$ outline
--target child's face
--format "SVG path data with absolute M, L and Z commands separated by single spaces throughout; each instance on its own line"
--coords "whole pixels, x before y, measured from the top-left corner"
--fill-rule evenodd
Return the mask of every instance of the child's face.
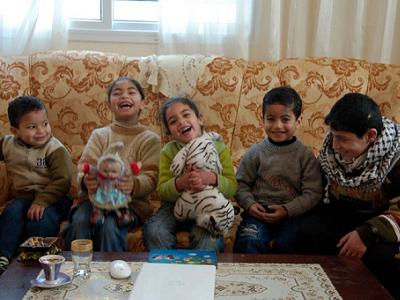
M 301 121 L 301 116 L 297 119 L 291 108 L 284 105 L 278 104 L 271 104 L 267 106 L 264 117 L 264 127 L 265 131 L 269 138 L 275 142 L 282 142 L 286 141 L 291 140 L 294 135 L 296 130 L 299 126 Z
M 340 154 L 341 158 L 347 161 L 351 161 L 359 156 L 364 153 L 368 149 L 370 145 L 376 138 L 375 129 L 369 130 L 364 136 L 360 138 L 355 134 L 351 132 L 345 131 L 336 131 L 331 128 L 330 131 L 332 134 L 333 139 L 332 143 L 332 147 L 336 152 Z
M 18 128 L 11 127 L 11 130 L 14 135 L 25 143 L 31 146 L 39 146 L 43 145 L 50 139 L 51 135 L 51 128 L 49 123 L 47 114 L 45 110 L 39 110 L 35 111 L 32 111 L 23 115 L 20 120 Z
M 107 161 L 102 162 L 100 166 L 99 172 L 104 176 L 109 179 L 114 179 L 118 178 L 121 174 L 122 167 L 120 163 L 118 162 L 113 161 L 109 161 L 105 160 Z
M 174 139 L 179 142 L 185 144 L 189 142 L 193 139 L 200 136 L 202 133 L 201 127 L 203 124 L 201 119 L 197 117 L 195 113 L 188 105 L 180 103 L 176 103 L 169 107 L 166 111 L 166 118 L 169 130 Z
M 128 122 L 137 122 L 140 110 L 143 104 L 140 93 L 134 84 L 127 80 L 123 80 L 116 83 L 110 95 L 109 106 L 111 111 L 114 115 L 114 117 L 117 121 Z

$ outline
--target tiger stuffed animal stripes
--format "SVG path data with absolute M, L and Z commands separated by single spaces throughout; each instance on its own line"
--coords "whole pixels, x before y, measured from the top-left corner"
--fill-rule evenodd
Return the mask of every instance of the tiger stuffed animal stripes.
M 232 203 L 224 197 L 217 187 L 207 186 L 202 190 L 197 192 L 191 191 L 184 191 L 177 200 L 174 209 L 174 214 L 177 220 L 182 221 L 189 220 L 195 220 L 197 225 L 206 229 L 212 233 L 218 235 L 220 234 L 225 235 L 232 226 L 234 219 L 234 209 Z M 214 144 L 213 140 L 221 140 L 220 134 L 210 132 L 192 140 L 181 149 L 174 158 L 170 168 L 171 172 L 176 176 L 181 175 L 187 167 L 194 166 L 201 169 L 221 174 L 222 168 L 217 150 Z

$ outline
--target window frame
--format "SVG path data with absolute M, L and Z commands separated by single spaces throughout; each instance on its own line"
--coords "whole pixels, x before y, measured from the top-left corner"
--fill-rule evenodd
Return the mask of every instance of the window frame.
M 69 26 L 68 30 L 69 34 L 69 40 L 76 41 L 116 42 L 137 43 L 158 43 L 159 37 L 159 26 L 158 22 L 150 22 L 114 21 L 112 19 L 113 11 L 113 5 L 112 0 L 102 0 L 100 1 L 102 16 L 102 20 L 69 20 Z

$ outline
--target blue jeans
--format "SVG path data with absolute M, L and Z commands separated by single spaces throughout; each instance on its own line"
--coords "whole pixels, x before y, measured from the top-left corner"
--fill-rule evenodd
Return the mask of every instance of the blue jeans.
M 247 215 L 244 215 L 243 220 L 240 225 L 236 234 L 236 238 L 234 248 L 234 252 L 243 253 L 249 253 L 253 254 L 260 253 L 290 253 L 294 251 L 293 247 L 294 247 L 296 240 L 296 235 L 297 227 L 294 219 L 286 219 L 278 223 L 267 223 Z
M 194 222 L 180 222 L 175 219 L 173 210 L 175 203 L 164 202 L 156 214 L 147 221 L 144 226 L 144 237 L 146 245 L 148 249 L 175 249 L 177 244 L 176 235 L 177 231 L 186 230 L 190 232 L 190 247 L 193 249 L 213 250 L 222 252 L 224 247 L 224 241 L 222 236 L 215 236 L 205 229 L 196 226 Z
M 0 255 L 11 259 L 16 253 L 19 246 L 23 240 L 33 236 L 45 237 L 58 236 L 60 223 L 67 218 L 72 202 L 71 198 L 68 196 L 64 196 L 54 204 L 44 209 L 43 218 L 38 221 L 34 220 L 29 220 L 27 217 L 27 213 L 32 203 L 32 201 L 24 199 L 17 199 L 9 203 L 3 212 L 0 216 Z
M 92 209 L 92 205 L 89 201 L 85 201 L 79 204 L 72 216 L 70 224 L 66 230 L 64 238 L 65 242 L 65 249 L 69 250 L 72 241 L 76 239 L 89 239 L 93 240 L 93 247 L 95 251 L 102 251 L 106 252 L 117 251 L 127 251 L 128 249 L 127 239 L 126 238 L 128 231 L 127 227 L 119 227 L 114 215 L 110 214 L 105 217 L 103 224 L 91 225 L 90 220 Z

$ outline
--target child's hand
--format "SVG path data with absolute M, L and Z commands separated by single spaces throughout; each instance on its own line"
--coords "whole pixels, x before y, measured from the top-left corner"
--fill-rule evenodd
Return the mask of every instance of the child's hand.
M 192 167 L 189 173 L 188 183 L 189 185 L 189 189 L 193 191 L 199 191 L 203 189 L 208 185 L 215 186 L 217 182 L 217 176 L 215 173 L 196 168 L 197 167 Z
M 176 188 L 178 192 L 181 192 L 185 190 L 189 190 L 189 183 L 190 171 L 186 172 L 180 176 L 176 178 L 175 182 Z
M 87 173 L 83 178 L 84 185 L 85 185 L 88 191 L 89 196 L 90 195 L 95 193 L 98 186 L 97 178 L 95 174 L 93 174 Z
M 32 204 L 29 209 L 27 213 L 27 218 L 32 221 L 39 221 L 43 216 L 45 208 L 43 206 L 36 204 Z
M 283 206 L 274 204 L 272 205 L 268 205 L 268 208 L 272 211 L 270 212 L 266 212 L 263 219 L 266 222 L 271 223 L 275 223 L 280 221 L 288 216 L 288 212 L 287 211 Z
M 356 232 L 355 230 L 348 233 L 343 237 L 340 240 L 337 246 L 337 247 L 341 248 L 339 254 L 339 255 L 344 256 L 349 256 L 353 257 L 362 258 L 365 253 L 366 253 L 367 249 L 366 245 L 364 243 L 360 237 L 357 231 Z
M 116 182 L 116 187 L 121 190 L 124 194 L 129 195 L 132 193 L 134 184 L 133 176 L 125 176 Z
M 266 213 L 266 212 L 263 206 L 260 204 L 256 202 L 249 207 L 248 211 L 249 215 L 255 218 L 260 220 L 264 220 Z

